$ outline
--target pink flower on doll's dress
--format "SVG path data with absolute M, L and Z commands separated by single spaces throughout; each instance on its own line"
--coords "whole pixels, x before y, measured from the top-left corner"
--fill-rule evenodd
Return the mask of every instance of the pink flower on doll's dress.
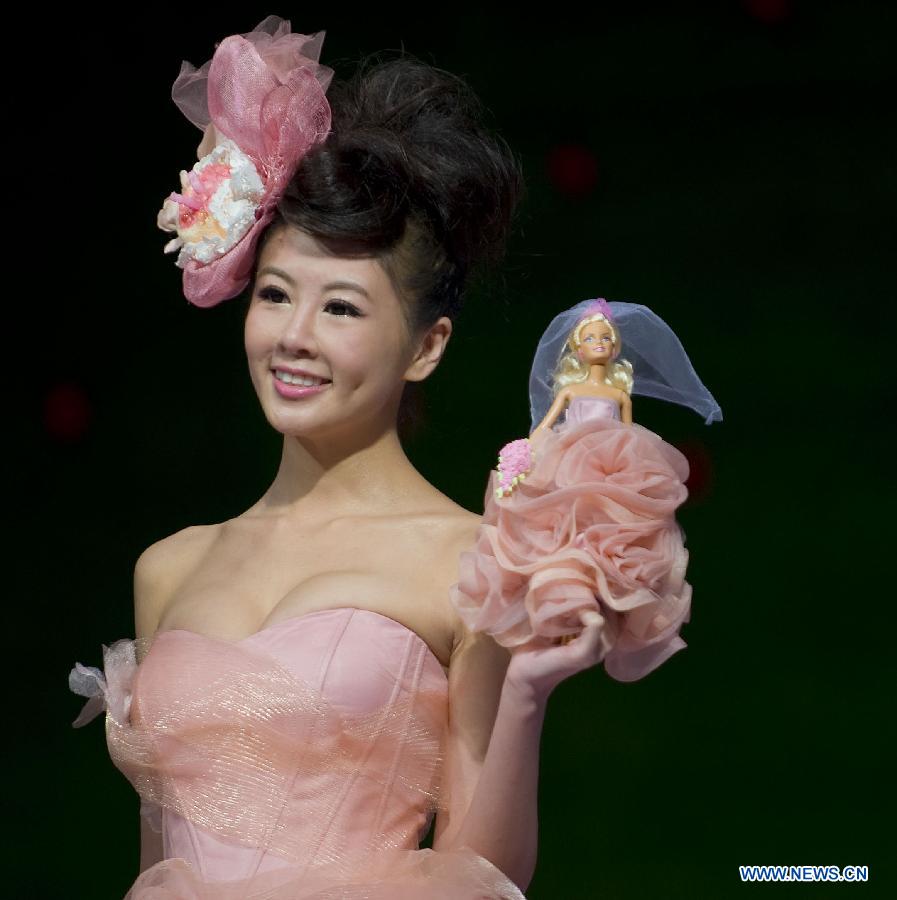
M 515 486 L 524 479 L 531 469 L 533 462 L 533 456 L 531 444 L 527 438 L 512 441 L 504 445 L 499 453 L 497 470 L 499 486 L 496 490 L 496 496 L 500 497 L 506 494 L 510 494 Z

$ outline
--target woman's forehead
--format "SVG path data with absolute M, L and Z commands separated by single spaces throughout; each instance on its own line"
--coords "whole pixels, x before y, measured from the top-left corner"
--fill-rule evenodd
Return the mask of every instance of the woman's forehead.
M 336 281 L 355 284 L 372 297 L 390 289 L 389 279 L 381 264 L 375 257 L 341 256 L 328 251 L 322 244 L 309 235 L 294 228 L 282 228 L 266 242 L 258 261 L 258 274 L 263 276 L 269 270 L 295 285 L 313 287 Z

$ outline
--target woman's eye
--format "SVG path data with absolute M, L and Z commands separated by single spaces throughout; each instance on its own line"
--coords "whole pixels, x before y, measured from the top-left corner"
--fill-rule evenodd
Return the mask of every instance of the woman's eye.
M 264 288 L 259 292 L 259 296 L 263 299 L 270 300 L 273 302 L 279 302 L 277 297 L 284 297 L 285 295 L 282 291 L 273 286 L 269 286 Z
M 334 307 L 346 310 L 349 312 L 339 313 L 337 315 L 356 317 L 360 315 L 359 310 L 353 305 L 341 300 L 329 301 L 325 308 L 330 309 Z
M 336 314 L 341 317 L 349 316 L 354 317 L 359 316 L 360 312 L 356 307 L 349 303 L 341 300 L 328 301 L 324 308 L 329 310 L 335 307 L 338 310 Z M 273 286 L 267 286 L 259 291 L 259 297 L 263 299 L 277 304 L 281 303 L 284 299 L 288 299 L 286 294 L 279 289 Z

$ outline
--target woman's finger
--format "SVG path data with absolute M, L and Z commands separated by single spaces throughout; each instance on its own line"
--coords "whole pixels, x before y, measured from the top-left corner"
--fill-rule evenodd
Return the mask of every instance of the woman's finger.
M 559 637 L 556 642 L 561 645 L 565 645 L 575 640 L 577 641 L 585 635 L 588 635 L 586 642 L 592 644 L 595 633 L 600 634 L 605 621 L 602 615 L 595 610 L 581 610 L 579 613 L 580 620 L 584 626 L 582 631 L 577 634 L 570 634 Z
M 604 629 L 605 619 L 600 613 L 594 610 L 586 610 L 580 613 L 580 618 L 584 625 L 584 629 L 581 635 L 584 654 L 589 657 L 597 656 L 600 661 L 606 655 L 608 648 L 605 641 L 605 633 Z

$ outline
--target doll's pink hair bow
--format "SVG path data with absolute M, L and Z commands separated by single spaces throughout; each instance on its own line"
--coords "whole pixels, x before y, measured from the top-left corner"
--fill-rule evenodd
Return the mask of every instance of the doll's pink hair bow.
M 607 301 L 603 298 L 598 298 L 593 300 L 585 307 L 580 320 L 588 318 L 597 314 L 602 314 L 609 322 L 613 322 L 613 314 Z

